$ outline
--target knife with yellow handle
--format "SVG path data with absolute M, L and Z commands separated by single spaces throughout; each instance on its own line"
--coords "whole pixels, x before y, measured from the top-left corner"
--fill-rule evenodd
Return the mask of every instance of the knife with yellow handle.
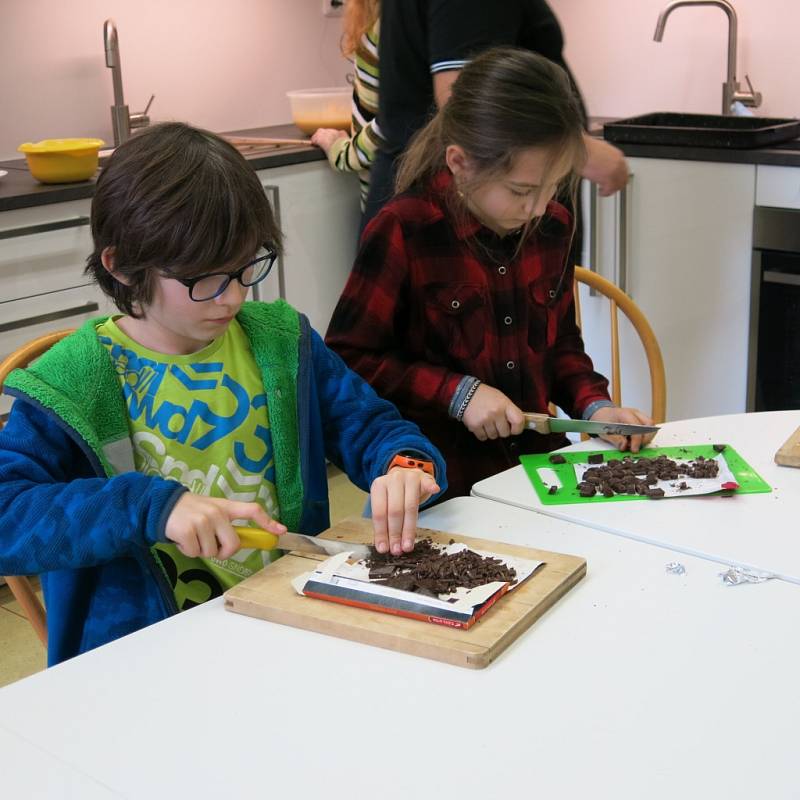
M 320 555 L 329 556 L 344 552 L 352 552 L 354 559 L 367 558 L 370 554 L 370 549 L 367 545 L 355 543 L 324 539 L 293 533 L 286 533 L 277 535 L 259 528 L 246 526 L 233 526 L 244 548 L 251 548 L 265 550 L 280 549 L 290 551 L 308 552 Z

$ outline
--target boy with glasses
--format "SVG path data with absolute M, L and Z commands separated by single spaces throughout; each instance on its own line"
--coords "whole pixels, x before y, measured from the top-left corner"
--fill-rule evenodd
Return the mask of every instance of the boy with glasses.
M 216 596 L 264 566 L 273 554 L 242 549 L 232 523 L 244 520 L 279 535 L 287 530 L 316 535 L 329 525 L 325 458 L 341 466 L 354 482 L 371 493 L 376 548 L 397 553 L 413 548 L 418 505 L 444 490 L 444 464 L 433 446 L 327 348 L 305 318 L 284 302 L 245 303 L 248 288 L 266 278 L 281 248 L 281 236 L 258 178 L 235 149 L 214 134 L 172 122 L 146 130 L 117 149 L 98 178 L 92 209 L 93 251 L 86 268 L 122 314 L 91 321 L 52 348 L 29 368 L 11 373 L 5 389 L 17 398 L 7 425 L 0 433 L 0 574 L 41 573 L 48 610 L 49 663 L 56 663 Z

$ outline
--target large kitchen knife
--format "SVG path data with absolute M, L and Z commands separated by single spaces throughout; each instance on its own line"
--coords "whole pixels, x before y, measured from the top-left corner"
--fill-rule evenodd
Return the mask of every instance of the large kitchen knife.
M 325 539 L 293 533 L 288 533 L 277 535 L 258 528 L 246 526 L 233 526 L 240 539 L 242 547 L 266 550 L 279 549 L 290 551 L 308 552 L 326 556 L 335 555 L 342 552 L 351 552 L 356 559 L 365 558 L 371 554 L 368 545 Z
M 609 422 L 601 422 L 556 418 L 541 413 L 525 413 L 526 428 L 544 434 L 563 432 L 575 432 L 600 435 L 617 435 L 626 436 L 650 434 L 658 431 L 658 426 L 650 426 Z

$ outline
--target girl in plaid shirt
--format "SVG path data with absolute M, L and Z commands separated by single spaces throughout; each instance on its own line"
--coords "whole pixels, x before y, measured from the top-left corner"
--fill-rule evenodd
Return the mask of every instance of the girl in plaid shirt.
M 608 396 L 606 379 L 594 371 L 574 319 L 573 266 L 568 257 L 574 226 L 569 212 L 553 199 L 561 189 L 577 192 L 577 175 L 585 157 L 580 106 L 562 69 L 530 51 L 501 47 L 482 54 L 465 67 L 454 84 L 450 100 L 412 142 L 399 165 L 396 196 L 366 227 L 352 272 L 332 318 L 326 340 L 350 366 L 419 426 L 444 454 L 448 465 L 449 496 L 468 494 L 473 483 L 517 464 L 519 454 L 552 450 L 567 443 L 562 434 L 544 436 L 524 429 L 523 411 L 546 412 L 551 401 L 575 418 L 651 425 L 650 419 L 638 410 L 615 407 Z M 639 451 L 643 438 L 609 437 L 619 448 Z

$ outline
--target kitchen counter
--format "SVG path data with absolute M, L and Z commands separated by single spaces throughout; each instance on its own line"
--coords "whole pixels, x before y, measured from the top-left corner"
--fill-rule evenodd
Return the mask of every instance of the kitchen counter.
M 627 156 L 660 159 L 770 165 L 800 167 L 800 138 L 793 141 L 769 148 L 744 150 L 732 149 L 628 144 L 618 145 Z M 0 179 L 0 212 L 41 205 L 90 198 L 93 194 L 94 180 L 77 183 L 44 185 L 31 177 L 24 159 L 0 162 L 0 170 L 7 170 L 8 174 Z M 256 170 L 322 160 L 326 157 L 321 150 L 313 146 L 278 147 L 273 151 L 245 156 Z M 292 124 L 225 132 L 231 135 L 282 138 L 306 138 L 304 134 Z M 602 124 L 613 119 L 597 117 L 590 120 L 590 133 L 602 138 Z
M 740 149 L 705 147 L 693 147 L 669 145 L 628 144 L 612 143 L 623 151 L 627 157 L 731 163 L 800 167 L 800 138 L 792 141 L 766 148 Z M 615 121 L 620 118 L 592 117 L 589 124 L 590 134 L 598 138 L 603 138 L 603 123 Z
M 0 212 L 42 205 L 91 198 L 94 192 L 94 180 L 65 184 L 41 184 L 30 175 L 25 159 L 0 161 L 0 170 L 5 170 L 9 173 L 0 179 Z M 259 170 L 326 159 L 319 147 L 300 146 L 284 146 L 245 157 L 255 170 Z M 295 125 L 289 124 L 226 132 L 227 135 L 280 138 L 307 138 Z

